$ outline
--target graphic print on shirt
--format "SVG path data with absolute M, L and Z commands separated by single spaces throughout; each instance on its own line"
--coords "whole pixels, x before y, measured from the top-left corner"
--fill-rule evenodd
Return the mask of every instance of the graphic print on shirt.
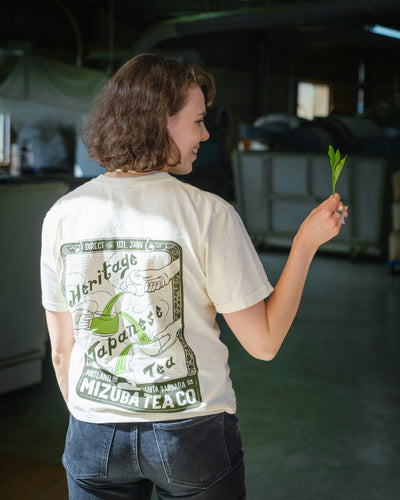
M 198 371 L 195 356 L 184 337 L 182 268 L 182 248 L 176 243 L 171 241 L 136 239 L 103 239 L 99 240 L 85 240 L 62 245 L 61 252 L 63 263 L 62 288 L 73 317 L 76 341 L 85 351 L 85 365 L 76 388 L 77 394 L 82 398 L 138 412 L 178 412 L 199 406 L 202 400 L 198 380 Z

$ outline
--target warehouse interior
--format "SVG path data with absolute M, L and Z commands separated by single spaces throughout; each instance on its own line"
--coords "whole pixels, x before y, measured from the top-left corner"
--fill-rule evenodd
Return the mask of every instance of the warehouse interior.
M 180 0 L 138 2 L 134 0 L 5 0 L 2 4 L 3 24 L 0 40 L 0 212 L 3 241 L 0 252 L 2 263 L 0 383 L 1 419 L 0 460 L 0 493 L 7 498 L 67 498 L 61 458 L 68 416 L 52 370 L 39 284 L 40 227 L 45 212 L 61 196 L 103 170 L 88 158 L 79 134 L 93 99 L 109 76 L 124 62 L 139 53 L 156 51 L 175 55 L 206 68 L 215 78 L 218 93 L 205 119 L 211 138 L 202 145 L 193 171 L 184 180 L 223 197 L 238 210 L 274 285 L 282 271 L 294 234 L 307 213 L 332 192 L 328 146 L 348 156 L 336 188 L 349 208 L 349 218 L 340 235 L 320 250 L 311 270 L 298 316 L 277 358 L 268 364 L 252 359 L 242 350 L 220 317 L 222 337 L 229 347 L 232 378 L 236 389 L 245 454 L 248 500 L 285 499 L 396 499 L 400 486 L 397 471 L 400 447 L 397 426 L 399 411 L 398 327 L 400 320 L 400 38 L 400 4 L 398 0 Z M 390 28 L 389 36 L 373 32 L 381 27 Z

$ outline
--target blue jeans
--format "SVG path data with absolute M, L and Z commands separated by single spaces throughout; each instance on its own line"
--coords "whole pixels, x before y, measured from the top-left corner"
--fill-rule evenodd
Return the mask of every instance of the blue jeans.
M 79 421 L 71 415 L 66 441 L 63 463 L 67 473 L 70 500 L 112 499 L 150 500 L 154 484 L 159 500 L 175 498 L 198 500 L 245 500 L 243 453 L 238 422 L 235 416 L 223 413 L 213 415 L 169 422 L 141 423 L 94 424 Z

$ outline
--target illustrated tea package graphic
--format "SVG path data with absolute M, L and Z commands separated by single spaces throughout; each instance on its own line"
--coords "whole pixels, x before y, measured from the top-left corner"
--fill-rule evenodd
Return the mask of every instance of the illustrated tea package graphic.
M 184 336 L 182 267 L 182 249 L 177 243 L 170 241 L 135 239 L 106 239 L 102 240 L 87 240 L 66 244 L 62 248 L 63 270 L 63 293 L 72 311 L 78 344 L 86 351 L 85 365 L 76 388 L 78 395 L 82 398 L 138 412 L 174 412 L 199 406 L 201 402 L 196 359 Z

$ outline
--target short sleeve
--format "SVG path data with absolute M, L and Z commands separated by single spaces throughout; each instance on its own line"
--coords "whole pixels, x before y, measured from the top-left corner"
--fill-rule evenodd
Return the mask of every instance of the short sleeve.
M 235 312 L 251 306 L 266 298 L 273 290 L 260 259 L 239 215 L 231 206 L 227 205 L 212 218 L 209 228 L 206 246 L 206 269 L 207 291 L 218 313 L 223 313 Z
M 69 310 L 61 289 L 59 262 L 57 239 L 58 233 L 57 226 L 52 222 L 52 217 L 48 214 L 43 221 L 42 232 L 41 261 L 40 260 L 41 276 L 42 302 L 43 307 L 48 310 L 61 312 Z

